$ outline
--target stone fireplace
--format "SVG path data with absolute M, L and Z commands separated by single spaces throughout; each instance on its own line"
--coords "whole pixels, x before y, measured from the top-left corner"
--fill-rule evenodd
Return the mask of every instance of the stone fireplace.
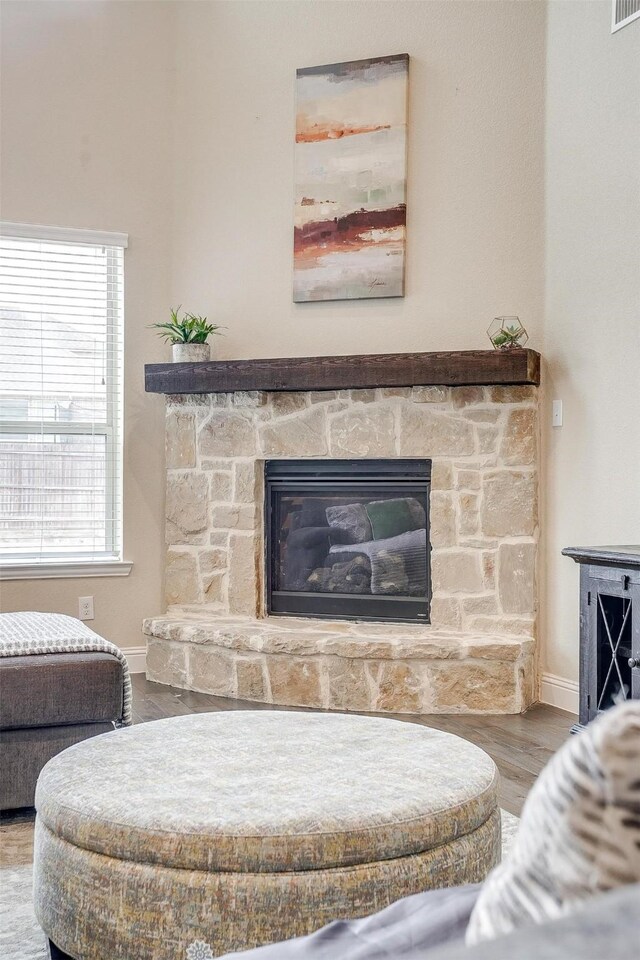
M 536 386 L 434 386 L 344 390 L 175 394 L 166 397 L 167 500 L 166 505 L 166 616 L 145 621 L 148 678 L 159 682 L 218 695 L 264 702 L 346 710 L 417 713 L 462 712 L 514 713 L 525 710 L 535 699 L 536 551 L 538 532 L 538 399 Z M 409 587 L 405 576 L 402 599 L 416 600 L 425 616 L 391 616 L 385 624 L 382 613 L 361 616 L 334 609 L 281 616 L 268 589 L 265 517 L 265 484 L 287 474 L 287 464 L 314 463 L 349 464 L 345 482 L 361 482 L 374 462 L 420 465 L 423 486 L 381 494 L 373 474 L 368 492 L 349 487 L 334 508 L 358 503 L 366 517 L 375 516 L 379 533 L 414 540 L 430 544 L 430 576 Z M 389 537 L 373 536 L 369 527 L 359 543 L 338 543 L 353 518 L 336 520 L 333 533 L 324 503 L 314 525 L 323 549 L 307 558 L 312 576 L 332 578 L 334 564 L 326 559 L 332 550 L 342 564 L 378 548 L 366 545 Z M 395 595 L 371 593 L 372 562 L 359 561 L 368 600 Z M 286 518 L 289 532 L 302 524 L 300 490 Z M 294 564 L 286 574 L 295 588 Z

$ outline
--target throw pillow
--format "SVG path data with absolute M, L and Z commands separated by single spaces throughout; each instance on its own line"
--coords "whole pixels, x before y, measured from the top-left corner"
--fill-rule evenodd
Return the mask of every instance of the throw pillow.
M 390 538 L 421 527 L 411 506 L 418 501 L 407 498 L 370 501 L 366 506 L 366 511 L 370 521 L 373 533 L 373 538 L 377 540 Z
M 484 885 L 472 914 L 466 936 L 469 944 L 507 934 L 520 927 L 558 918 L 586 906 L 593 896 L 619 886 L 640 881 L 640 702 L 630 701 L 609 710 L 594 721 L 580 734 L 570 738 L 546 766 L 528 796 L 516 840 L 506 861 L 492 871 Z

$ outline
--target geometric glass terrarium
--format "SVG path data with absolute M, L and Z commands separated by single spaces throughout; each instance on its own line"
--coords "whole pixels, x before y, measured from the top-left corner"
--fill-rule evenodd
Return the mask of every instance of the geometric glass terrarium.
M 529 338 L 527 331 L 517 316 L 504 316 L 494 318 L 487 331 L 487 333 L 495 349 L 504 350 L 519 347 L 524 347 Z

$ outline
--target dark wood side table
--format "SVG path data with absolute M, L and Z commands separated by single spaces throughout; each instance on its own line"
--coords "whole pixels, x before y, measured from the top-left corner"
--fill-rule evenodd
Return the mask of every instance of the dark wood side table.
M 561 553 L 574 559 L 580 566 L 580 648 L 579 723 L 572 728 L 572 732 L 578 732 L 600 713 L 617 703 L 630 699 L 640 699 L 640 545 L 567 548 Z

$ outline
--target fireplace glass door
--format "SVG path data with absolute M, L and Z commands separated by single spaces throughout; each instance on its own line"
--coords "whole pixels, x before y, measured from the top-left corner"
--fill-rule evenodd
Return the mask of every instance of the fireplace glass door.
M 266 462 L 266 556 L 268 613 L 287 615 L 370 620 L 428 621 L 430 592 L 429 535 L 429 496 L 431 461 L 427 460 L 395 460 L 273 461 Z

